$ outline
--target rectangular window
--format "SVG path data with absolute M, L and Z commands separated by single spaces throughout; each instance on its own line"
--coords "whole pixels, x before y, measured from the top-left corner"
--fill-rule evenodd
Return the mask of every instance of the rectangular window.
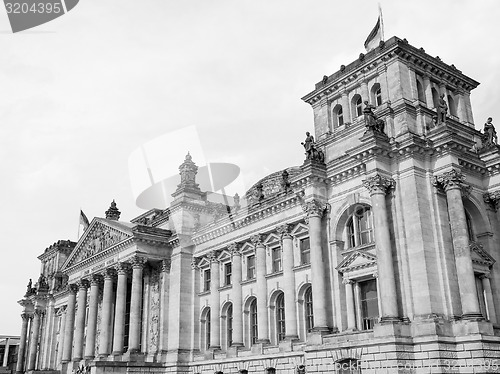
M 253 255 L 251 255 L 247 257 L 247 279 L 254 279 L 255 277 L 255 256 Z
M 370 280 L 359 283 L 360 289 L 360 301 L 361 305 L 362 327 L 363 330 L 369 330 L 373 329 L 374 325 L 378 320 L 379 314 L 378 306 L 378 302 L 377 287 L 376 280 Z
M 203 280 L 204 288 L 203 286 L 203 291 L 210 291 L 211 279 L 211 273 L 210 269 L 208 269 L 204 271 L 203 275 L 204 279 Z
M 281 251 L 281 247 L 274 247 L 276 248 L 272 248 L 272 267 L 273 273 L 279 272 L 282 271 Z
M 309 264 L 310 262 L 310 242 L 309 238 L 305 238 L 300 240 L 300 248 L 301 264 Z
M 484 290 L 482 280 L 480 275 L 476 274 L 475 273 L 476 288 L 479 305 L 481 314 L 482 314 L 485 319 L 488 319 L 487 311 L 486 306 Z
M 226 263 L 224 266 L 224 273 L 225 285 L 231 285 L 232 269 L 232 264 L 230 263 Z

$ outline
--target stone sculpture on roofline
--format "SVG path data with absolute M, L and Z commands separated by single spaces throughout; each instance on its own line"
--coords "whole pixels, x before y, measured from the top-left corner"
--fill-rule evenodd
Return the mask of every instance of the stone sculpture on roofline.
M 377 115 L 372 110 L 376 108 L 367 101 L 364 101 L 365 107 L 363 110 L 364 117 L 366 129 L 366 132 L 373 132 L 383 134 L 385 135 L 385 122 L 377 117 Z
M 317 147 L 315 143 L 314 138 L 309 132 L 306 132 L 306 137 L 305 141 L 300 143 L 304 146 L 306 158 L 306 160 L 317 161 L 317 162 L 324 163 L 325 157 L 323 151 Z
M 494 126 L 492 122 L 492 117 L 489 117 L 484 125 L 482 139 L 482 149 L 492 148 L 497 146 L 498 142 L 498 139 L 496 131 Z

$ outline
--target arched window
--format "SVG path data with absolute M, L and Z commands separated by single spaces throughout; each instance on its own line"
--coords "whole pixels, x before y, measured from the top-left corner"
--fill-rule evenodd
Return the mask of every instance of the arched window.
M 355 117 L 361 116 L 363 113 L 362 103 L 362 99 L 361 96 L 357 95 L 357 97 L 355 101 L 354 100 L 355 108 Z
M 284 295 L 285 294 L 281 293 L 277 296 L 276 301 L 276 323 L 277 337 L 277 341 L 281 341 L 285 339 L 286 332 L 285 327 L 285 314 Z
M 304 296 L 304 302 L 305 316 L 306 330 L 307 332 L 311 332 L 313 330 L 314 326 L 313 305 L 312 292 L 312 288 L 311 286 L 305 291 Z
M 439 95 L 436 89 L 434 87 L 431 89 L 433 100 L 433 102 L 434 108 L 438 108 L 439 104 Z
M 209 309 L 206 314 L 205 324 L 206 348 L 207 350 L 210 346 L 211 336 L 211 314 Z
M 337 361 L 335 364 L 336 373 L 343 374 L 357 374 L 361 373 L 361 364 L 359 360 L 348 358 L 349 359 L 344 359 L 340 361 Z
M 253 299 L 250 305 L 250 334 L 251 344 L 255 344 L 257 343 L 258 335 L 258 322 L 257 315 L 258 317 L 257 310 L 257 300 Z
M 372 86 L 371 91 L 371 96 L 372 102 L 375 106 L 379 106 L 382 105 L 382 100 L 381 87 L 379 83 L 376 83 Z
M 423 87 L 419 80 L 417 78 L 416 84 L 417 88 L 418 100 L 423 103 L 426 104 L 427 104 L 425 96 L 425 91 L 424 93 Z
M 333 118 L 334 126 L 336 127 L 343 126 L 344 124 L 343 109 L 341 105 L 339 104 L 338 104 L 334 107 L 333 112 Z
M 348 219 L 347 224 L 347 234 L 348 244 L 350 248 L 355 247 L 371 243 L 373 242 L 373 226 L 372 215 L 370 207 L 364 207 L 356 210 L 352 216 Z
M 276 374 L 276 369 L 271 367 L 266 369 L 266 374 Z
M 229 347 L 232 345 L 233 329 L 233 310 L 232 303 L 227 309 L 226 315 L 227 333 L 227 347 Z
M 457 114 L 455 102 L 452 96 L 450 95 L 448 95 L 447 98 L 448 98 L 449 114 L 455 116 L 457 116 Z

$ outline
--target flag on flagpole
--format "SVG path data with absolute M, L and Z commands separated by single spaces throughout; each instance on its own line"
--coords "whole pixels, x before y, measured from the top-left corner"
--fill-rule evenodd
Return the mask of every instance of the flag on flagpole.
M 88 219 L 87 217 L 81 209 L 80 212 L 80 224 L 83 225 L 84 229 L 83 231 L 84 231 L 88 228 L 90 224 Z
M 364 46 L 367 52 L 371 51 L 372 50 L 377 47 L 382 40 L 382 31 L 381 20 L 381 16 L 379 15 L 377 22 L 375 26 L 370 33 L 367 38 L 364 44 Z

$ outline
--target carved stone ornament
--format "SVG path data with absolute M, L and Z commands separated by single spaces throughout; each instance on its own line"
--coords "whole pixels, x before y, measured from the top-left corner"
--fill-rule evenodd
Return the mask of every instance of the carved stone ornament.
M 195 270 L 199 268 L 199 263 L 201 259 L 199 258 L 193 258 L 191 262 L 191 267 L 194 271 Z
M 198 169 L 196 165 L 192 160 L 190 153 L 188 152 L 183 163 L 179 167 L 180 174 L 181 178 L 181 182 L 178 186 L 178 190 L 188 187 L 187 188 L 199 189 L 198 184 L 196 184 L 196 177 Z
M 495 211 L 499 210 L 498 209 L 499 204 L 500 200 L 500 191 L 494 191 L 496 192 L 486 193 L 483 196 L 484 202 L 488 205 Z
M 121 213 L 117 207 L 115 200 L 113 200 L 110 205 L 110 206 L 106 212 L 105 211 L 105 215 L 106 219 L 118 221 L 120 217 Z
M 146 258 L 139 256 L 134 256 L 130 261 L 132 268 L 143 268 L 147 260 Z
M 326 205 L 316 200 L 312 200 L 312 201 L 305 202 L 302 206 L 303 210 L 306 214 L 308 218 L 312 216 L 320 217 L 321 218 L 325 212 L 326 208 Z
M 130 266 L 129 264 L 124 262 L 120 262 L 114 266 L 115 269 L 118 274 L 126 274 L 130 268 Z
M 345 285 L 349 284 L 353 284 L 354 282 L 354 281 L 348 278 L 344 277 L 342 281 L 343 284 Z
M 263 246 L 262 239 L 263 241 L 263 236 L 260 234 L 255 234 L 257 235 L 253 235 L 250 239 L 252 243 L 255 247 L 259 246 Z
M 95 255 L 100 252 L 125 239 L 129 236 L 118 230 L 98 222 L 92 227 L 90 232 L 87 234 L 85 239 L 78 251 L 76 258 L 71 263 L 77 263 Z
M 171 259 L 164 259 L 162 262 L 162 272 L 170 272 L 171 268 Z
M 377 193 L 381 193 L 385 194 L 395 188 L 395 181 L 391 178 L 384 177 L 378 174 L 374 176 L 362 181 L 363 186 L 368 189 L 371 195 Z
M 220 251 L 210 251 L 206 256 L 210 263 L 218 261 L 218 257 L 220 253 Z
M 433 185 L 439 188 L 442 188 L 445 192 L 451 189 L 458 189 L 462 190 L 465 183 L 466 178 L 461 172 L 453 168 L 452 170 L 444 173 L 436 177 L 435 175 Z
M 287 238 L 292 238 L 290 232 L 292 228 L 292 226 L 288 224 L 284 224 L 277 227 L 277 230 L 276 230 L 278 234 L 282 239 Z
M 78 286 L 75 284 L 68 284 L 68 291 L 71 293 L 76 294 L 78 290 Z
M 228 245 L 228 249 L 232 255 L 241 255 L 240 250 L 240 244 L 236 242 L 235 242 Z

